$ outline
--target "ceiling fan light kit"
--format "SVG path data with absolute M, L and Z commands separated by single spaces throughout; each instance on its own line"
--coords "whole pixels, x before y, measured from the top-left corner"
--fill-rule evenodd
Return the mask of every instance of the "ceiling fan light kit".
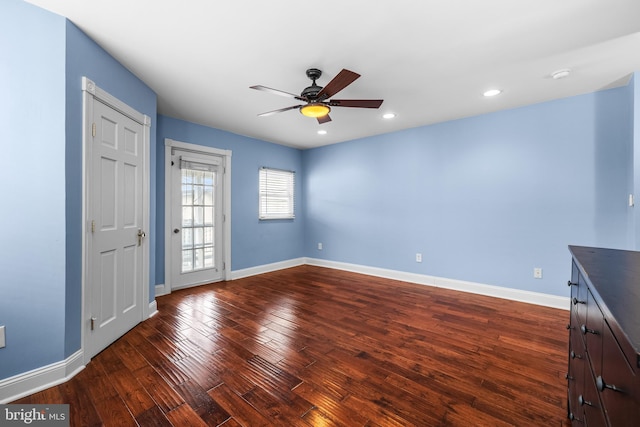
M 321 103 L 311 103 L 300 107 L 300 112 L 304 115 L 308 117 L 315 118 L 326 116 L 331 110 L 329 106 L 325 104 Z
M 262 117 L 298 108 L 301 113 L 305 116 L 317 119 L 318 123 L 321 124 L 331 121 L 329 115 L 332 107 L 369 108 L 379 108 L 384 100 L 361 100 L 347 99 L 341 100 L 329 99 L 356 80 L 361 75 L 349 70 L 343 69 L 324 87 L 317 85 L 316 81 L 322 74 L 321 70 L 315 68 L 311 68 L 306 71 L 306 76 L 312 80 L 312 85 L 306 88 L 298 95 L 259 85 L 249 87 L 250 88 L 292 98 L 306 102 L 306 104 L 287 107 L 272 111 L 259 114 Z

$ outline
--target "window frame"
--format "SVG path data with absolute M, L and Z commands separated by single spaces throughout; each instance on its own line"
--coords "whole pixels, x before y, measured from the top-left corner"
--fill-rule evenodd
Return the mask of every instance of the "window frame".
M 295 171 L 274 168 L 264 166 L 259 168 L 258 187 L 258 218 L 260 221 L 267 220 L 291 220 L 295 219 Z M 271 199 L 273 203 L 268 203 Z

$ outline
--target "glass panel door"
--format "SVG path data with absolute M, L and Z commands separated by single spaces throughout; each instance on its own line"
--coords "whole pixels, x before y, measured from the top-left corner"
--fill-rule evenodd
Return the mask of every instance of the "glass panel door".
M 217 268 L 214 254 L 216 249 L 214 237 L 215 233 L 215 197 L 217 189 L 216 175 L 213 171 L 188 169 L 184 168 L 181 170 L 182 230 L 182 257 L 181 272 L 186 273 L 206 269 Z
M 170 237 L 171 247 L 166 249 L 171 252 L 171 288 L 178 288 L 213 282 L 222 280 L 224 274 L 223 261 L 223 213 L 222 198 L 224 176 L 222 159 L 216 156 L 175 150 L 171 157 L 171 220 Z

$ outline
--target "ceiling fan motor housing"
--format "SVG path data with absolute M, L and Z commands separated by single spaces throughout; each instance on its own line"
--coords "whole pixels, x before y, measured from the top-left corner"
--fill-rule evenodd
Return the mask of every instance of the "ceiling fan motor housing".
M 311 79 L 313 82 L 311 86 L 307 87 L 301 92 L 301 96 L 313 100 L 317 98 L 317 94 L 322 90 L 322 87 L 316 84 L 316 80 L 319 79 L 322 74 L 322 71 L 316 68 L 311 68 L 306 71 L 307 77 Z
M 322 89 L 322 87 L 314 84 L 315 85 L 310 86 L 306 88 L 301 92 L 301 96 L 309 99 L 310 100 L 314 100 L 316 99 L 318 94 Z

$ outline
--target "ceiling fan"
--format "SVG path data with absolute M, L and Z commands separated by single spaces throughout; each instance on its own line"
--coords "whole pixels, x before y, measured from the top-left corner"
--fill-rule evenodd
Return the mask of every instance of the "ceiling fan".
M 379 108 L 384 100 L 329 99 L 361 76 L 353 71 L 344 69 L 324 87 L 317 85 L 316 81 L 322 74 L 321 70 L 315 68 L 311 68 L 306 71 L 306 76 L 312 80 L 312 85 L 306 88 L 298 95 L 266 87 L 261 85 L 251 86 L 250 88 L 272 93 L 278 95 L 293 98 L 305 102 L 305 104 L 292 106 L 259 114 L 258 116 L 263 117 L 298 108 L 302 114 L 308 117 L 316 118 L 319 124 L 330 122 L 329 113 L 332 107 L 375 108 Z

